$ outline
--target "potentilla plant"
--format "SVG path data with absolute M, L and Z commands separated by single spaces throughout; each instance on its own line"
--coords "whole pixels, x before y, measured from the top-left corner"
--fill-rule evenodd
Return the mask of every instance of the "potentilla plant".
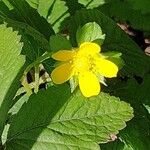
M 4 112 L 2 121 L 6 121 L 7 113 L 11 114 L 7 124 L 1 124 L 2 143 L 2 147 L 8 150 L 14 149 L 15 150 L 39 149 L 50 150 L 58 149 L 62 150 L 87 149 L 96 150 L 100 149 L 99 144 L 108 142 L 117 139 L 118 131 L 125 127 L 125 122 L 130 120 L 133 116 L 133 110 L 128 103 L 119 100 L 119 98 L 109 95 L 109 93 L 104 93 L 100 83 L 101 83 L 107 86 L 107 78 L 115 78 L 119 74 L 119 70 L 123 65 L 123 61 L 121 57 L 121 53 L 116 51 L 111 51 L 103 52 L 102 44 L 107 35 L 103 34 L 100 26 L 94 22 L 90 22 L 79 28 L 76 35 L 77 47 L 73 47 L 66 38 L 57 35 L 50 38 L 51 46 L 55 52 L 48 52 L 44 54 L 26 68 L 21 79 L 23 91 L 17 91 L 24 95 L 20 97 L 18 93 L 15 97 L 11 109 L 7 108 Z M 8 50 L 6 51 L 8 56 L 12 54 L 11 63 L 18 61 L 15 68 L 11 68 L 18 72 L 21 67 L 23 66 L 25 58 L 19 52 L 23 44 L 20 40 L 19 34 L 6 25 L 0 25 L 0 34 L 5 35 L 1 39 L 0 49 L 5 50 L 7 37 L 10 36 L 11 44 Z M 49 81 L 47 79 L 43 84 L 48 85 L 45 90 L 40 90 L 39 85 L 40 85 L 39 66 L 45 60 L 50 58 L 55 60 L 54 68 L 50 74 Z M 33 84 L 34 94 L 31 85 L 27 80 L 27 73 L 35 66 L 35 81 Z M 61 38 L 64 43 L 61 48 L 58 42 Z M 68 49 L 64 49 L 65 46 L 68 45 Z M 5 56 L 4 50 L 2 51 L 3 55 Z M 54 61 L 48 60 L 52 63 Z M 15 73 L 13 77 L 15 80 Z M 3 59 L 1 59 L 2 64 Z M 9 81 L 12 76 L 10 76 Z
M 150 25 L 149 18 L 150 14 L 148 0 L 115 0 L 111 1 L 105 0 L 0 0 L 0 138 L 0 150 L 104 150 L 150 150 L 150 82 L 150 57 L 145 54 L 144 51 L 148 52 L 150 29 Z

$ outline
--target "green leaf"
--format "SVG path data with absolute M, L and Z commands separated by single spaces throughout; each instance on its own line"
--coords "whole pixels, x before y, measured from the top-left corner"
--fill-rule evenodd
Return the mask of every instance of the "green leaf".
M 131 105 L 134 109 L 134 119 L 133 119 L 127 124 L 127 128 L 126 128 L 120 132 L 119 136 L 122 141 L 125 144 L 124 149 L 127 150 L 145 150 L 150 149 L 150 142 L 149 144 L 150 138 L 150 117 L 149 113 L 146 108 L 142 105 L 144 104 L 145 106 L 145 104 L 149 106 L 150 105 L 149 100 L 150 100 L 149 93 L 149 84 L 150 79 L 149 75 L 150 74 L 146 75 L 142 83 L 139 84 L 139 79 L 137 76 L 135 81 L 135 79 L 132 79 L 126 81 L 128 82 L 117 81 L 115 84 L 114 80 L 112 86 L 109 85 L 108 87 L 110 88 L 111 93 L 116 96 L 123 100 L 125 100 L 131 104 Z
M 150 85 L 150 74 L 148 74 L 144 76 L 142 84 L 141 83 L 140 88 L 137 89 L 137 97 L 140 102 L 146 105 L 149 105 L 150 107 L 150 93 L 149 95 L 150 91 L 150 87 L 149 89 Z
M 50 42 L 49 40 L 50 44 L 51 51 L 55 51 L 53 52 L 60 50 L 68 50 L 72 49 L 72 47 L 70 41 L 68 40 L 64 37 L 60 35 L 52 35 L 50 38 Z
M 44 18 L 40 17 L 40 15 L 24 1 L 23 3 L 19 1 L 19 3 L 15 3 L 18 1 L 11 1 L 9 2 L 13 5 L 14 9 L 10 11 L 7 8 L 4 4 L 5 3 L 0 2 L 0 21 L 3 22 L 5 22 L 4 21 L 8 23 L 8 26 L 12 26 L 14 29 L 19 31 L 19 34 L 23 35 L 21 40 L 24 42 L 24 48 L 23 46 L 22 54 L 26 55 L 29 62 L 30 63 L 36 60 L 37 58 L 38 57 L 46 51 L 50 49 L 48 40 L 49 40 L 50 35 L 51 35 L 54 33 L 51 27 Z M 28 14 L 25 13 L 28 12 Z
M 126 128 L 119 133 L 117 137 L 121 140 L 119 140 L 109 143 L 107 143 L 103 145 L 101 145 L 101 149 L 104 150 L 145 150 L 150 149 L 150 144 L 149 142 L 150 138 L 149 134 L 150 132 L 149 125 L 149 121 L 145 114 L 140 112 L 141 114 L 139 116 L 135 116 L 135 118 L 133 119 L 128 123 Z M 138 111 L 141 111 L 139 108 Z M 143 125 L 144 123 L 144 127 Z
M 93 1 L 89 0 L 78 0 L 78 2 L 82 4 L 88 9 L 96 8 L 97 7 L 104 4 L 105 2 L 105 0 L 91 0 Z
M 6 124 L 3 131 L 1 138 L 2 142 L 2 145 L 6 142 L 7 138 L 8 131 L 10 126 L 10 124 Z
M 112 57 L 116 58 L 121 57 L 122 53 L 114 51 L 109 51 L 101 54 L 103 55 L 107 58 Z
M 30 6 L 36 9 L 37 9 L 39 0 L 26 0 L 26 2 L 28 2 Z
M 56 0 L 39 0 L 38 4 L 38 8 L 37 9 L 40 15 L 47 19 L 47 20 L 52 26 L 56 33 L 58 33 L 60 29 L 62 23 L 69 15 L 67 6 L 66 6 L 64 1 Z
M 143 81 L 141 85 L 140 86 L 136 91 L 137 94 L 136 95 L 138 101 L 141 102 L 149 114 L 150 114 L 150 93 L 149 95 L 150 91 L 149 85 L 150 83 L 150 74 L 147 74 L 143 79 Z
M 150 149 L 150 144 L 149 142 L 150 138 L 149 134 L 150 132 L 148 124 L 149 121 L 144 118 L 140 117 L 137 117 L 139 118 L 133 120 L 130 122 L 125 130 L 121 131 L 120 136 L 122 140 L 125 144 L 125 148 L 130 150 L 145 150 Z M 144 123 L 144 127 L 143 125 Z
M 150 144 L 149 142 L 150 138 L 149 134 L 150 132 L 149 125 L 149 121 L 143 113 L 141 117 L 139 116 L 134 116 L 137 118 L 132 119 L 127 125 L 127 127 L 118 134 L 118 138 L 119 140 L 109 143 L 107 143 L 103 145 L 101 145 L 101 149 L 104 150 L 146 150 L 150 149 Z
M 98 40 L 102 41 L 100 43 L 101 46 L 105 38 L 105 34 L 102 34 L 102 31 L 100 26 L 95 22 L 90 22 L 86 24 L 82 27 L 78 27 L 80 28 L 78 29 L 76 34 L 76 38 L 78 45 L 78 46 L 82 44 L 84 42 L 92 42 L 96 40 L 96 41 Z
M 145 104 L 142 105 L 145 107 L 149 114 L 150 114 L 150 106 Z
M 108 1 L 108 3 L 106 3 L 98 8 L 101 12 L 110 17 L 111 17 L 116 20 L 116 22 L 126 23 L 132 27 L 132 28 L 146 32 L 150 32 L 150 22 L 148 21 L 146 21 L 150 19 L 150 12 L 148 7 L 150 2 L 148 1 L 150 0 L 123 0 L 114 0 L 112 1 Z
M 18 33 L 11 28 L 7 28 L 5 24 L 1 24 L 3 25 L 0 25 L 0 67 L 1 65 L 0 74 L 0 117 L 0 134 L 2 132 L 9 108 L 12 101 L 11 101 L 15 94 L 19 86 L 19 80 L 21 76 L 23 66 L 25 61 L 24 57 L 20 55 L 21 50 L 23 45 L 23 43 L 20 43 L 20 38 L 22 37 L 18 35 Z
M 124 143 L 122 142 L 118 139 L 116 140 L 108 143 L 102 144 L 100 145 L 101 149 L 102 150 L 125 150 L 124 147 Z M 129 148 L 128 150 L 130 150 Z
M 109 93 L 110 91 L 113 92 L 117 97 L 121 97 L 121 99 L 128 100 L 128 102 L 129 102 L 135 105 L 136 106 L 138 104 L 142 104 L 149 105 L 150 107 L 150 90 L 149 86 L 150 80 L 150 75 L 148 74 L 146 74 L 142 80 L 139 76 L 136 80 L 134 79 L 128 79 L 127 82 L 122 82 L 122 80 L 117 80 L 116 82 L 112 81 L 113 83 L 108 86 L 109 88 Z M 138 83 L 139 81 L 140 83 L 140 84 Z M 107 89 L 108 91 L 108 88 Z
M 35 29 L 41 33 L 45 36 L 45 38 L 49 39 L 50 36 L 53 31 L 51 27 L 44 18 L 43 18 L 39 15 L 35 9 L 31 8 L 25 0 L 9 0 L 9 1 L 14 8 L 13 10 L 8 12 L 8 16 L 10 19 L 14 19 L 14 20 L 26 23 L 31 26 Z
M 149 7 L 150 5 L 150 1 L 148 0 L 141 0 L 143 1 L 139 0 L 127 0 L 127 2 L 134 8 L 132 9 L 138 10 L 142 12 L 142 14 L 150 13 Z
M 10 114 L 13 115 L 17 114 L 20 109 L 21 108 L 23 104 L 27 102 L 29 98 L 29 96 L 25 94 L 26 95 L 24 95 L 11 107 L 9 111 Z M 15 101 L 15 100 L 16 99 L 12 100 Z M 16 98 L 17 100 L 17 97 Z
M 109 50 L 114 51 L 118 51 L 122 53 L 122 58 L 125 62 L 125 66 L 123 67 L 122 72 L 128 75 L 128 76 L 134 74 L 141 76 L 142 76 L 150 70 L 150 64 L 149 66 L 150 61 L 149 57 L 144 54 L 143 54 L 142 50 L 138 47 L 136 43 L 129 38 L 124 31 L 123 31 L 117 26 L 115 22 L 97 10 L 80 10 L 82 11 L 78 11 L 75 16 L 73 16 L 70 22 L 70 36 L 73 46 L 77 46 L 76 36 L 76 32 L 79 26 L 82 26 L 89 22 L 94 22 L 98 23 L 102 30 L 106 35 L 106 37 L 102 46 L 102 52 Z
M 14 9 L 13 8 L 13 7 L 9 1 L 10 0 L 2 0 L 9 9 L 10 10 Z
M 98 150 L 100 149 L 98 144 L 109 141 L 111 134 L 117 134 L 119 129 L 120 130 L 126 126 L 124 122 L 130 120 L 133 116 L 133 111 L 129 104 L 122 102 L 117 98 L 109 96 L 108 94 L 102 93 L 97 97 L 87 98 L 83 97 L 80 91 L 76 91 L 73 95 L 70 93 L 70 89 L 68 85 L 63 85 L 56 87 L 54 86 L 49 88 L 45 91 L 41 91 L 37 94 L 32 95 L 29 99 L 27 103 L 26 102 L 13 119 L 9 129 L 8 138 L 6 144 L 6 150 L 23 150 L 40 149 L 44 150 L 51 149 L 58 149 L 65 150 L 69 149 L 94 150 L 92 149 Z
M 68 13 L 69 11 L 70 15 L 68 18 L 70 19 L 70 16 L 75 14 L 75 12 L 83 8 L 83 5 L 78 2 L 80 1 L 76 0 L 70 0 L 72 1 L 68 0 L 65 0 L 66 4 L 65 4 L 68 8 Z
M 13 98 L 13 103 L 16 103 L 14 104 L 13 104 L 9 110 L 7 119 L 7 123 L 4 128 L 2 135 L 2 144 L 4 144 L 7 140 L 7 136 L 9 129 L 12 118 L 16 115 L 22 106 L 22 105 L 28 101 L 29 97 L 30 96 L 27 96 L 26 94 L 18 98 L 17 96 L 14 100 Z

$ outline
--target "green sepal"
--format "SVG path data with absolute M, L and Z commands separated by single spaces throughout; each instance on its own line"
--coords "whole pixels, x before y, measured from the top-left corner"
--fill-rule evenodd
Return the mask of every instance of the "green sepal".
M 75 75 L 74 77 L 72 77 L 69 81 L 71 92 L 72 94 L 74 92 L 78 85 L 79 84 L 78 79 Z
M 125 63 L 123 59 L 121 58 L 122 54 L 122 53 L 115 51 L 108 51 L 110 52 L 101 53 L 101 54 L 104 58 L 109 60 L 115 63 L 118 67 L 120 70 L 124 65 Z
M 95 22 L 90 22 L 86 24 L 82 27 L 79 27 L 76 34 L 76 38 L 78 46 L 80 46 L 82 43 L 87 42 L 94 42 L 100 44 L 98 45 L 102 45 L 102 44 L 105 39 L 105 34 L 102 34 L 102 30 L 100 26 Z

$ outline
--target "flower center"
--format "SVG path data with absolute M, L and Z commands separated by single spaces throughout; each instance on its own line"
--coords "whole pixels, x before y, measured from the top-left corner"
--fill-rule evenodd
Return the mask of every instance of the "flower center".
M 72 63 L 72 65 L 74 69 L 74 75 L 79 75 L 79 74 L 84 72 L 89 71 L 95 72 L 95 61 L 94 56 L 88 55 L 86 53 L 86 55 L 82 53 L 81 55 L 78 50 L 77 52 L 73 59 L 70 63 Z

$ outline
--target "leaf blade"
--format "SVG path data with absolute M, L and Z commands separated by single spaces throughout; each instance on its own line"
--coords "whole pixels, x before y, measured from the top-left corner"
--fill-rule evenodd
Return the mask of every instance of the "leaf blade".
M 111 133 L 117 134 L 119 130 L 125 127 L 125 122 L 132 118 L 132 108 L 126 103 L 120 102 L 118 98 L 112 97 L 102 92 L 99 97 L 92 98 L 88 100 L 82 96 L 82 94 L 77 90 L 75 94 L 71 95 L 70 88 L 66 85 L 61 85 L 63 86 L 49 88 L 48 91 L 40 92 L 36 95 L 34 95 L 29 99 L 28 103 L 23 105 L 23 106 L 12 122 L 8 135 L 8 141 L 6 142 L 6 146 L 7 150 L 9 150 L 12 144 L 13 144 L 15 150 L 19 150 L 16 145 L 20 144 L 25 147 L 20 150 L 31 149 L 38 149 L 42 148 L 43 150 L 56 148 L 57 149 L 67 150 L 68 149 L 78 149 L 92 150 L 93 148 L 97 150 L 100 149 L 97 143 L 102 143 L 108 141 Z M 26 120 L 26 124 L 22 123 Z M 114 123 L 112 120 L 115 118 Z M 109 107 L 113 105 L 113 108 Z M 116 113 L 118 109 L 119 113 Z M 65 93 L 62 91 L 66 91 Z M 32 108 L 34 105 L 34 109 Z
M 21 43 L 20 42 L 20 36 L 18 36 L 18 33 L 13 31 L 12 28 L 7 28 L 5 24 L 1 24 L 3 25 L 0 25 L 0 63 L 1 67 L 0 74 L 0 115 L 0 133 L 2 132 L 6 118 L 11 102 L 11 100 L 15 94 L 16 90 L 17 91 L 19 84 L 19 77 L 21 76 L 22 68 L 25 62 L 25 61 L 24 57 L 20 55 L 23 44 Z

